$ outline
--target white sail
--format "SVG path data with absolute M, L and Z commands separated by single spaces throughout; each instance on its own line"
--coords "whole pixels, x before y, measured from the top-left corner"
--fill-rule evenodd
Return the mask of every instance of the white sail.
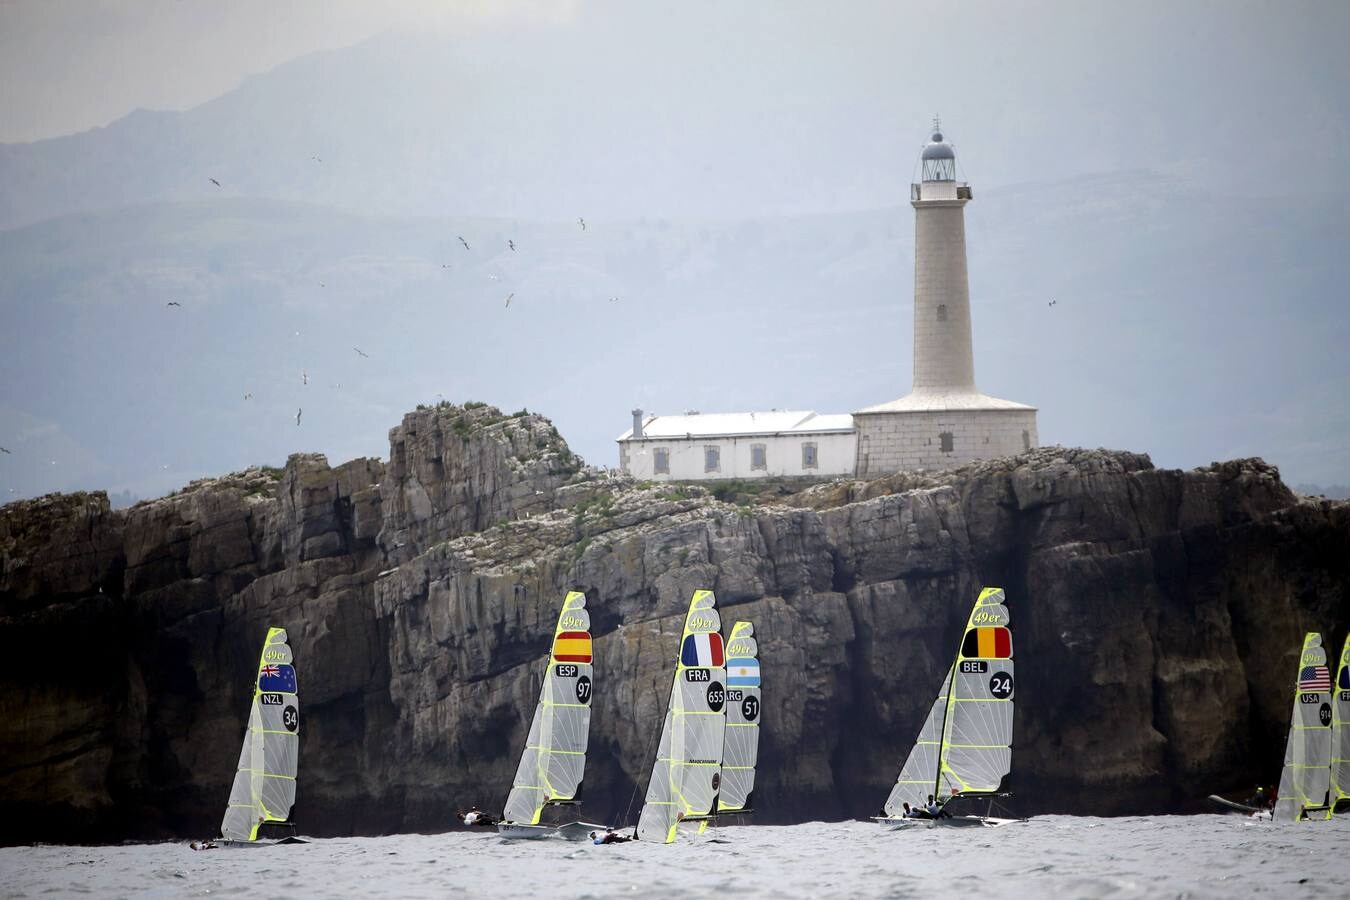
M 953 670 L 941 749 L 939 798 L 961 794 L 992 793 L 998 791 L 1011 769 L 1014 669 L 1010 621 L 1003 590 L 999 588 L 983 588 L 971 614 Z
M 1290 727 L 1274 816 L 1276 820 L 1293 821 L 1311 817 L 1328 818 L 1331 814 L 1328 800 L 1331 754 L 1331 680 L 1321 634 L 1311 632 L 1306 634 L 1300 658 Z
M 887 816 L 903 816 L 905 802 L 911 807 L 921 808 L 926 805 L 928 797 L 933 795 L 938 781 L 938 771 L 943 723 L 947 709 L 948 690 L 952 672 L 950 668 L 938 694 L 928 713 L 917 739 L 903 765 L 896 782 L 883 808 Z
M 221 827 L 222 838 L 239 841 L 256 841 L 259 826 L 267 822 L 285 822 L 295 801 L 299 727 L 298 685 L 286 631 L 275 627 L 268 630 L 258 667 L 247 728 L 229 801 Z
M 1331 759 L 1331 802 L 1334 807 L 1350 799 L 1350 635 L 1346 637 L 1342 651 L 1335 681 L 1333 685 Z
M 714 594 L 700 589 L 693 594 L 686 617 L 672 689 L 655 762 L 636 831 L 641 841 L 673 843 L 680 821 L 713 813 L 720 788 L 725 725 L 725 658 Z
M 923 808 L 931 795 L 941 801 L 956 795 L 974 795 L 998 792 L 1011 768 L 1014 672 L 1010 620 L 1002 588 L 983 588 L 968 619 L 959 650 L 883 808 L 890 818 L 904 815 L 903 804 Z
M 504 822 L 536 825 L 547 802 L 575 799 L 583 777 L 590 722 L 592 681 L 592 644 L 584 594 L 574 591 L 567 594 L 557 623 L 539 700 L 536 706 L 529 733 L 503 813 Z
M 759 740 L 759 727 L 761 712 L 761 676 L 753 625 L 745 620 L 734 623 L 726 649 L 726 728 L 721 772 L 722 778 L 717 810 L 722 813 L 748 810 L 751 805 Z

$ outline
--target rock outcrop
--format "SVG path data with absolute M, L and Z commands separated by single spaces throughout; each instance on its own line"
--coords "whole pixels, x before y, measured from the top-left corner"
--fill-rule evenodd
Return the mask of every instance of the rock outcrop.
M 1350 504 L 1297 497 L 1261 460 L 1237 460 L 1187 472 L 1159 470 L 1138 453 L 1046 448 L 949 472 L 820 485 L 766 504 L 721 502 L 701 487 L 641 483 L 584 467 L 543 417 L 445 405 L 411 413 L 391 433 L 390 462 L 362 458 L 332 469 L 320 455 L 293 456 L 282 470 L 255 470 L 190 485 L 178 494 L 113 512 L 103 494 L 57 495 L 3 507 L 0 523 L 0 841 L 93 840 L 214 834 L 233 774 L 259 645 L 269 623 L 289 629 L 303 688 L 301 778 L 295 817 L 305 832 L 322 835 L 444 828 L 457 805 L 501 803 L 525 736 L 556 611 L 566 589 L 586 591 L 595 635 L 595 707 L 585 790 L 588 818 L 634 818 L 654 748 L 685 604 L 695 587 L 715 589 L 725 622 L 754 620 L 766 686 L 756 805 L 761 823 L 867 815 L 879 807 L 948 663 L 973 598 L 985 583 L 1005 587 L 1013 615 L 1018 667 L 1014 808 L 1103 814 L 1183 808 L 1208 792 L 1277 778 L 1296 654 L 1304 630 L 1319 629 L 1338 647 L 1350 622 Z

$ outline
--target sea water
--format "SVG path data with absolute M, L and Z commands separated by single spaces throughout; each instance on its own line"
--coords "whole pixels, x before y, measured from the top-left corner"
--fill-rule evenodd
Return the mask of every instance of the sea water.
M 926 828 L 892 832 L 869 822 L 723 827 L 669 846 L 634 843 L 606 846 L 552 840 L 506 842 L 493 831 L 457 831 L 442 834 L 320 839 L 304 844 L 193 852 L 185 842 L 110 846 L 39 846 L 0 849 L 0 896 L 216 896 L 559 897 L 797 898 L 1012 897 L 1219 897 L 1267 895 L 1281 899 L 1350 897 L 1350 816 L 1330 822 L 1278 823 L 1253 821 L 1240 816 L 1101 818 L 1045 816 L 997 828 Z

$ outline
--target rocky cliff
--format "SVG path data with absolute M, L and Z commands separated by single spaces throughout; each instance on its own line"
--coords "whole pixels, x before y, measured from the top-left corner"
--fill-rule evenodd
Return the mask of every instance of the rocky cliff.
M 497 806 L 505 796 L 530 717 L 556 611 L 566 589 L 586 591 L 595 635 L 595 707 L 585 791 L 587 817 L 619 819 L 642 797 L 685 605 L 695 587 L 714 588 L 726 622 L 754 620 L 766 684 L 756 808 L 761 823 L 866 815 L 878 809 L 940 681 L 979 586 L 1006 587 L 1018 656 L 1015 810 L 1108 813 L 1184 808 L 1208 792 L 1277 778 L 1300 634 L 1318 628 L 1338 647 L 1350 622 L 1350 504 L 1297 497 L 1259 459 L 1229 462 L 1187 472 L 1159 470 L 1137 453 L 1046 448 L 945 473 L 826 484 L 783 497 L 638 482 L 583 467 L 545 418 L 444 405 L 411 413 L 390 433 L 390 462 L 362 458 L 332 469 L 321 456 L 294 455 L 281 470 L 258 469 L 190 485 L 176 495 L 113 512 L 103 494 L 56 495 L 3 507 L 0 525 L 0 841 L 202 836 L 217 829 L 238 753 L 259 645 L 269 623 L 289 629 L 303 688 L 301 779 L 295 817 L 306 833 L 329 835 L 445 827 L 456 805 Z

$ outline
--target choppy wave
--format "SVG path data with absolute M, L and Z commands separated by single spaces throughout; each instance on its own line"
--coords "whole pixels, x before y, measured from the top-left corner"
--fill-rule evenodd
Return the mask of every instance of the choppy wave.
M 1254 822 L 1237 816 L 1148 817 L 1107 819 L 1047 816 L 995 829 L 921 829 L 895 833 L 864 822 L 814 823 L 783 827 L 729 826 L 667 847 L 635 843 L 602 847 L 561 841 L 505 842 L 493 833 L 475 832 L 316 840 L 308 844 L 193 853 L 185 843 L 84 847 L 38 846 L 0 849 L 0 896 L 277 896 L 350 895 L 398 897 L 491 896 L 746 898 L 896 898 L 970 895 L 985 898 L 1032 896 L 1108 898 L 1145 897 L 1225 897 L 1240 894 L 1271 894 L 1281 898 L 1350 896 L 1350 816 L 1331 822 L 1289 823 Z

